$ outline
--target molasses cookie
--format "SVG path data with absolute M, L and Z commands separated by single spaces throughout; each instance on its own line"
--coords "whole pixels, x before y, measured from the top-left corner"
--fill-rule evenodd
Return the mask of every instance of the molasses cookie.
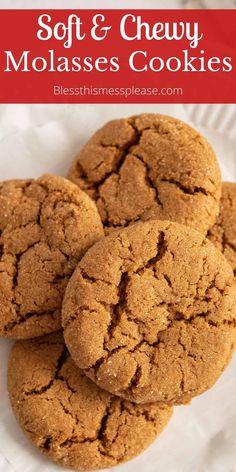
M 99 469 L 113 466 L 134 457 L 145 449 L 159 434 L 170 419 L 172 412 L 172 408 L 164 405 L 137 405 L 114 396 L 100 389 L 79 370 L 67 353 L 61 334 L 55 333 L 44 337 L 25 341 L 18 341 L 15 345 L 10 356 L 8 378 L 8 390 L 13 409 L 17 419 L 23 431 L 39 450 L 57 463 L 75 470 Z
M 103 235 L 102 224 L 94 202 L 81 190 L 77 186 L 62 178 L 51 175 L 46 175 L 36 180 L 16 180 L 0 183 L 0 335 L 15 338 L 29 338 L 58 330 L 60 326 L 61 305 L 66 285 L 78 261 L 89 247 Z
M 236 183 L 231 183 L 227 182 L 223 183 L 222 190 L 222 194 L 220 204 L 220 212 L 217 220 L 214 226 L 209 232 L 208 236 L 211 241 L 221 250 L 226 258 L 230 264 L 236 276 Z
M 226 367 L 233 351 L 236 338 L 236 290 L 232 270 L 220 251 L 200 233 L 177 223 L 160 221 L 148 221 L 117 230 L 91 247 L 78 265 L 67 287 L 63 304 L 62 319 L 66 344 L 75 362 L 90 378 L 107 391 L 138 403 L 153 402 L 165 402 L 171 404 L 185 403 L 212 386 Z
M 68 178 L 78 185 L 84 190 L 95 200 L 104 224 L 108 228 L 118 226 L 125 226 L 138 220 L 157 219 L 175 221 L 197 229 L 205 234 L 214 223 L 218 213 L 221 188 L 220 170 L 214 153 L 210 145 L 198 132 L 179 120 L 170 117 L 157 114 L 142 114 L 130 118 L 113 120 L 109 122 L 94 134 L 77 156 L 68 174 Z

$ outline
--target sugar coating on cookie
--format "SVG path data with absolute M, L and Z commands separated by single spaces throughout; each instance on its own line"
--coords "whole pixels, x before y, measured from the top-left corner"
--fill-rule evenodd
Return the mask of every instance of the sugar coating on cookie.
M 226 367 L 233 351 L 236 338 L 236 288 L 233 284 L 233 274 L 231 268 L 221 253 L 200 233 L 176 223 L 157 221 L 149 221 L 118 230 L 94 245 L 81 260 L 67 287 L 63 304 L 62 321 L 66 343 L 74 360 L 87 375 L 101 387 L 124 398 L 140 403 L 154 401 L 175 404 L 184 403 L 212 386 Z
M 102 223 L 94 203 L 88 196 L 75 185 L 65 179 L 51 175 L 46 175 L 36 180 L 14 180 L 0 183 L 0 332 L 1 336 L 17 338 L 28 338 L 52 332 L 60 328 L 61 305 L 66 285 L 78 261 L 89 247 L 103 235 Z
M 114 396 L 100 389 L 79 370 L 70 357 L 60 334 L 53 334 L 32 340 L 18 341 L 15 345 L 10 356 L 8 376 L 8 390 L 13 409 L 17 419 L 24 433 L 38 448 L 50 458 L 61 465 L 77 470 L 98 469 L 113 466 L 129 459 L 141 452 L 153 441 L 166 425 L 172 415 L 172 408 L 164 405 L 137 405 Z
M 156 114 L 143 114 L 125 119 L 117 119 L 109 122 L 95 133 L 83 148 L 75 159 L 67 177 L 77 184 L 95 200 L 105 226 L 109 227 L 120 226 L 125 226 L 138 220 L 147 220 L 153 218 L 174 221 L 188 225 L 206 234 L 207 230 L 214 224 L 218 213 L 221 188 L 220 170 L 214 153 L 208 142 L 195 130 L 179 120 L 167 116 Z
M 215 224 L 211 229 L 208 234 L 209 239 L 221 250 L 233 269 L 235 276 L 236 274 L 236 183 L 224 182 L 222 186 L 222 194 L 220 204 L 220 211 L 219 215 Z

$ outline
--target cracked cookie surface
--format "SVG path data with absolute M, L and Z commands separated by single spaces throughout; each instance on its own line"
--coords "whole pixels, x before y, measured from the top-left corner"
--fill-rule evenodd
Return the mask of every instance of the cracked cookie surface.
M 83 192 L 79 188 L 63 178 L 50 175 L 46 175 L 36 180 L 22 180 L 8 181 L 0 183 L 0 330 L 0 336 L 18 338 L 27 338 L 42 335 L 59 329 L 61 322 L 61 305 L 66 285 L 78 261 L 89 247 L 103 235 L 102 224 L 94 202 Z
M 212 386 L 225 368 L 233 352 L 236 336 L 236 292 L 232 270 L 222 254 L 200 233 L 173 222 L 149 221 L 118 230 L 94 245 L 81 260 L 68 285 L 65 295 L 62 312 L 62 321 L 66 343 L 74 360 L 85 373 L 101 387 L 115 394 L 138 403 L 155 401 L 173 404 L 185 403 Z
M 54 461 L 64 466 L 77 470 L 97 469 L 114 466 L 135 456 L 146 448 L 162 430 L 170 419 L 172 412 L 172 408 L 164 405 L 139 405 L 123 400 L 100 389 L 75 365 L 67 351 L 61 334 L 55 333 L 38 339 L 17 342 L 13 348 L 9 361 L 8 380 L 8 390 L 13 409 L 17 419 L 26 436 L 45 454 Z
M 141 114 L 141 115 L 109 122 L 94 134 L 77 156 L 68 174 L 68 178 L 77 184 L 95 200 L 105 227 L 126 226 L 130 223 L 140 220 L 144 221 L 152 218 L 174 221 L 190 226 L 206 234 L 207 230 L 212 227 L 218 214 L 221 189 L 220 170 L 214 153 L 208 142 L 198 132 L 179 120 L 167 116 L 155 114 Z
M 220 211 L 219 215 L 215 224 L 211 229 L 208 234 L 209 239 L 220 249 L 230 264 L 234 272 L 234 275 L 236 275 L 236 183 L 224 182 L 222 186 L 222 194 L 220 204 Z

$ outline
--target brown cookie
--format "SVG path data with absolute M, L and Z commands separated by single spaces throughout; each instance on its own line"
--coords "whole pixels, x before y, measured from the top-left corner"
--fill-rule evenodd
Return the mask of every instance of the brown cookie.
M 17 180 L 0 183 L 0 332 L 1 336 L 17 338 L 27 338 L 37 336 L 60 329 L 61 305 L 66 285 L 78 261 L 89 247 L 103 235 L 102 224 L 94 202 L 76 186 L 63 178 L 50 175 L 46 175 L 36 180 Z
M 68 174 L 68 178 L 77 184 L 95 200 L 105 227 L 125 226 L 138 220 L 147 220 L 153 218 L 174 221 L 190 226 L 206 234 L 207 230 L 214 224 L 218 213 L 221 188 L 220 170 L 214 153 L 208 142 L 198 132 L 179 120 L 170 117 L 157 114 L 141 114 L 141 115 L 124 119 L 119 119 L 109 122 L 94 134 L 77 156 Z
M 9 362 L 8 385 L 10 398 L 15 415 L 22 429 L 28 438 L 44 453 L 50 458 L 61 465 L 77 470 L 98 469 L 113 466 L 121 462 L 126 461 L 143 451 L 156 437 L 162 430 L 172 415 L 172 408 L 164 405 L 147 405 L 139 406 L 130 402 L 122 400 L 100 389 L 78 369 L 68 354 L 61 334 L 54 334 L 33 340 L 23 341 L 18 341 L 13 348 Z
M 176 223 L 157 221 L 149 221 L 118 230 L 94 245 L 81 260 L 68 285 L 63 304 L 62 321 L 66 343 L 74 360 L 85 373 L 101 387 L 115 394 L 138 403 L 155 401 L 175 404 L 186 403 L 193 397 L 205 391 L 214 384 L 226 366 L 231 356 L 236 338 L 236 288 L 233 284 L 233 273 L 223 255 L 200 233 Z
M 236 276 L 236 183 L 231 183 L 227 182 L 223 183 L 222 190 L 222 194 L 220 204 L 220 212 L 217 220 L 215 224 L 211 229 L 208 234 L 209 239 L 221 250 L 228 261 L 232 267 L 232 268 Z

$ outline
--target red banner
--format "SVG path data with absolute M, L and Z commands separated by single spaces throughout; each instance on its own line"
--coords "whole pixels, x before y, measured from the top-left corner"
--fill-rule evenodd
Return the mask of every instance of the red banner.
M 236 60 L 235 56 L 236 36 L 236 10 L 59 10 L 0 10 L 0 103 L 199 103 L 236 103 Z

